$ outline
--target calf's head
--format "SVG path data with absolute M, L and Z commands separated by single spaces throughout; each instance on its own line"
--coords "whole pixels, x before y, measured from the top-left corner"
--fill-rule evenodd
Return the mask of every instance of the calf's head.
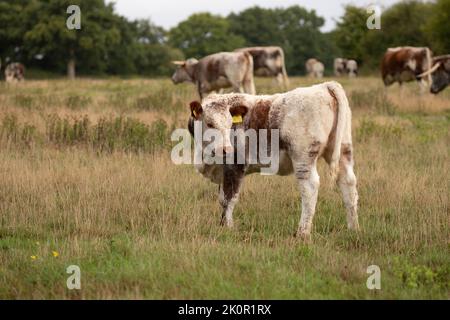
M 225 155 L 234 152 L 234 149 L 230 139 L 230 131 L 233 125 L 234 124 L 243 122 L 243 118 L 248 111 L 247 107 L 242 105 L 232 106 L 220 102 L 212 101 L 208 101 L 203 105 L 198 101 L 194 101 L 190 103 L 191 116 L 188 125 L 190 133 L 194 136 L 194 121 L 200 121 L 202 126 L 202 132 L 204 133 L 210 129 L 216 130 L 217 135 L 214 135 L 214 151 L 216 155 Z
M 195 66 L 198 62 L 198 60 L 192 58 L 185 61 L 175 61 L 171 62 L 176 65 L 178 67 L 177 68 L 172 76 L 172 80 L 174 84 L 178 84 L 184 82 L 189 82 L 193 81 L 193 70 Z

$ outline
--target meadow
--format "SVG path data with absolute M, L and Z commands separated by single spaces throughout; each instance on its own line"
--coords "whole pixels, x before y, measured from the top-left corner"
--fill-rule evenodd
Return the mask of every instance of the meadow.
M 197 98 L 194 86 L 189 84 L 175 86 L 167 79 L 128 79 L 31 80 L 18 85 L 0 84 L 0 299 L 7 299 L 311 299 L 450 299 L 449 205 L 450 175 L 450 88 L 436 96 L 419 93 L 418 84 L 410 83 L 401 90 L 395 85 L 384 92 L 381 80 L 374 76 L 340 80 L 348 94 L 353 114 L 353 136 L 359 195 L 360 233 L 351 233 L 346 228 L 344 207 L 337 188 L 330 180 L 323 159 L 320 163 L 321 184 L 311 243 L 306 244 L 293 237 L 300 215 L 300 201 L 296 178 L 254 175 L 247 177 L 235 213 L 235 229 L 228 230 L 219 226 L 220 214 L 216 186 L 207 181 L 188 165 L 175 166 L 170 159 L 170 134 L 175 128 L 186 127 L 189 114 L 188 103 Z M 78 265 L 81 270 L 81 290 L 69 290 L 66 285 L 68 265 Z M 369 290 L 366 286 L 369 265 L 378 265 L 381 271 L 381 290 Z M 256 79 L 257 93 L 273 93 L 279 90 L 270 79 Z M 310 85 L 315 80 L 291 77 L 291 87 Z

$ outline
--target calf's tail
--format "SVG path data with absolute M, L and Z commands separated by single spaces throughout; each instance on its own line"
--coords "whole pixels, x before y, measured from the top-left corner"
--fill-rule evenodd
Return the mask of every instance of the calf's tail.
M 348 123 L 351 118 L 351 111 L 349 105 L 349 103 L 344 90 L 340 84 L 333 81 L 326 83 L 329 92 L 332 97 L 336 100 L 337 104 L 337 120 L 334 145 L 330 163 L 331 173 L 333 180 L 336 180 L 337 176 L 339 172 L 339 162 L 341 154 L 341 145 L 348 126 L 352 124 Z

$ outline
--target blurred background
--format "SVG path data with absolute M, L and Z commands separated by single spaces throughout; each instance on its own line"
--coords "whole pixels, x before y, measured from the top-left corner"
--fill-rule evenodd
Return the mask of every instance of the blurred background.
M 368 4 L 359 5 L 349 4 L 345 1 L 321 2 L 315 1 L 284 1 L 279 6 L 277 1 L 261 1 L 261 6 L 255 5 L 255 1 L 227 1 L 223 3 L 196 1 L 177 3 L 170 1 L 162 3 L 155 1 L 55 0 L 0 0 L 0 56 L 3 66 L 9 62 L 22 62 L 27 68 L 27 78 L 44 78 L 64 76 L 70 64 L 75 65 L 76 75 L 89 76 L 105 76 L 112 75 L 124 77 L 139 76 L 156 77 L 170 75 L 173 70 L 170 61 L 193 57 L 199 58 L 220 51 L 231 51 L 239 47 L 265 45 L 279 45 L 285 50 L 288 75 L 305 75 L 304 61 L 314 56 L 325 63 L 326 75 L 332 73 L 333 58 L 341 56 L 354 59 L 359 63 L 362 74 L 376 73 L 385 48 L 405 45 L 430 47 L 435 55 L 450 53 L 450 0 L 422 1 L 382 1 L 381 30 L 371 30 L 360 27 L 366 25 Z M 69 16 L 66 12 L 67 7 L 73 4 L 79 5 L 82 13 L 81 30 L 67 30 L 66 21 Z

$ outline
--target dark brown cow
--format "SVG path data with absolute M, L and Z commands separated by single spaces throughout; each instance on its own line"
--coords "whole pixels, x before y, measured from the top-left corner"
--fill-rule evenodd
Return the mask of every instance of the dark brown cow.
M 284 52 L 282 48 L 277 46 L 262 46 L 258 47 L 249 47 L 237 49 L 234 51 L 239 52 L 247 52 L 252 55 L 254 62 L 254 73 L 256 76 L 269 77 L 276 77 L 279 83 L 283 83 L 286 87 L 289 85 L 289 81 L 285 65 L 285 57 Z
M 429 75 L 431 75 L 432 80 L 432 84 L 430 88 L 430 93 L 436 94 L 445 89 L 449 85 L 450 81 L 450 54 L 446 55 L 438 56 L 433 58 L 433 67 L 426 72 L 420 75 L 422 77 Z
M 176 84 L 183 82 L 191 82 L 196 84 L 200 98 L 205 94 L 224 88 L 232 87 L 235 92 L 240 92 L 244 93 L 255 94 L 255 88 L 253 78 L 253 59 L 251 55 L 245 52 L 221 52 L 204 57 L 199 60 L 192 58 L 185 61 L 174 61 L 173 63 L 179 66 L 172 77 L 172 81 Z
M 381 62 L 381 71 L 384 84 L 388 86 L 397 81 L 401 86 L 401 83 L 416 80 L 425 85 L 424 78 L 419 75 L 430 69 L 432 60 L 432 53 L 430 49 L 426 47 L 407 47 L 388 48 Z M 431 78 L 429 75 L 428 79 L 428 83 L 431 83 Z

